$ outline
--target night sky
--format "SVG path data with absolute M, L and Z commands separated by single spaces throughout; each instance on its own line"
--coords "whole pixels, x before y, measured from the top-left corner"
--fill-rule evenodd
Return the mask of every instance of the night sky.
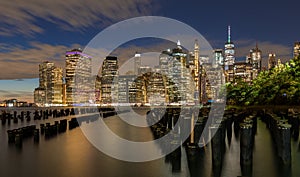
M 264 0 L 240 1 L 236 0 L 226 1 L 222 0 L 216 1 L 186 0 L 83 0 L 53 0 L 49 1 L 37 0 L 0 0 L 0 17 L 1 21 L 0 34 L 0 100 L 15 98 L 29 101 L 33 101 L 33 89 L 38 86 L 38 64 L 45 60 L 53 61 L 58 66 L 64 67 L 64 52 L 73 48 L 84 47 L 93 37 L 107 27 L 115 23 L 129 18 L 149 15 L 173 18 L 189 25 L 198 31 L 209 41 L 213 48 L 223 48 L 227 35 L 227 26 L 231 24 L 232 32 L 232 39 L 236 46 L 238 60 L 243 60 L 250 49 L 254 48 L 256 41 L 264 56 L 271 52 L 275 52 L 279 58 L 286 60 L 292 57 L 293 42 L 300 40 L 300 33 L 299 12 L 300 2 L 294 0 L 278 1 Z

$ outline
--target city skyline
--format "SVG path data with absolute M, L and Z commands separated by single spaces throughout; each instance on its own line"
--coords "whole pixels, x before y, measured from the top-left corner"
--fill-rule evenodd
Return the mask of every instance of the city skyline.
M 73 2 L 62 3 L 58 1 L 48 2 L 33 1 L 30 3 L 25 4 L 21 2 L 15 3 L 14 1 L 2 2 L 0 15 L 3 25 L 0 31 L 0 82 L 2 91 L 0 95 L 0 100 L 13 97 L 20 98 L 21 96 L 26 100 L 32 100 L 31 90 L 38 86 L 38 64 L 45 60 L 48 60 L 55 63 L 60 67 L 64 67 L 64 52 L 71 49 L 85 46 L 97 33 L 110 25 L 127 18 L 136 17 L 144 15 L 154 15 L 163 16 L 176 19 L 190 25 L 201 33 L 211 44 L 215 48 L 223 48 L 224 43 L 227 39 L 227 34 L 224 32 L 229 24 L 232 28 L 232 36 L 236 49 L 236 56 L 238 60 L 242 60 L 257 43 L 262 51 L 264 63 L 268 60 L 268 53 L 276 53 L 277 57 L 287 60 L 292 58 L 294 42 L 300 39 L 299 33 L 297 31 L 297 4 L 300 2 L 292 2 L 254 1 L 246 4 L 237 1 L 229 2 L 225 2 L 221 1 L 216 4 L 211 2 L 205 2 L 191 1 L 183 3 L 177 0 L 173 1 L 168 0 L 161 2 L 154 0 L 144 0 L 142 1 L 130 0 L 120 2 L 116 1 L 108 3 L 101 3 L 91 0 L 86 3 L 80 0 Z M 139 47 L 134 44 L 132 54 Z M 74 9 L 80 8 L 81 12 L 77 14 Z M 114 11 L 119 11 L 119 14 L 111 13 Z M 179 11 L 185 10 L 184 14 Z M 43 8 L 46 5 L 48 9 Z M 122 9 L 122 13 L 118 10 Z
M 262 70 L 271 69 L 281 63 L 274 53 L 269 54 L 268 62 L 268 66 L 262 66 L 262 51 L 258 48 L 258 44 L 253 48 L 243 61 L 234 61 L 235 55 L 234 43 L 231 39 L 230 26 L 228 26 L 228 39 L 224 46 L 224 53 L 222 49 L 215 49 L 213 58 L 204 55 L 200 55 L 198 40 L 194 40 L 194 49 L 189 51 L 183 48 L 179 39 L 175 48 L 169 48 L 162 51 L 158 58 L 160 61 L 152 66 L 142 64 L 142 55 L 136 52 L 133 58 L 133 67 L 128 68 L 126 73 L 119 72 L 119 60 L 117 56 L 107 56 L 103 62 L 102 67 L 97 76 L 92 76 L 92 58 L 80 49 L 74 49 L 66 52 L 66 64 L 64 69 L 56 66 L 54 62 L 45 61 L 39 64 L 39 87 L 35 88 L 34 93 L 34 103 L 39 106 L 50 106 L 87 104 L 88 103 L 97 104 L 101 103 L 108 104 L 115 103 L 142 104 L 159 103 L 170 104 L 183 102 L 190 103 L 213 101 L 219 100 L 217 91 L 224 83 L 235 83 L 241 79 L 245 82 L 250 83 L 255 79 Z M 190 78 L 196 82 L 187 88 L 191 88 L 194 84 L 195 90 L 190 92 L 192 96 L 184 96 L 175 92 L 173 87 L 181 93 L 186 93 L 180 90 L 181 87 L 173 85 L 173 80 L 188 86 Z M 296 41 L 293 54 L 295 57 L 299 55 L 299 43 Z M 223 68 L 224 79 L 218 75 L 216 71 Z M 182 67 L 188 69 L 183 72 Z M 176 60 L 181 61 L 176 65 Z M 78 96 L 74 97 L 74 91 Z M 113 84 L 115 79 L 117 83 Z M 80 75 L 76 75 L 77 71 Z M 179 78 L 183 78 L 182 82 Z M 65 73 L 65 78 L 62 74 Z M 120 62 L 121 65 L 125 64 Z
M 258 49 L 258 45 L 257 42 L 255 48 L 251 49 L 249 54 L 240 59 L 238 59 L 234 62 L 241 64 L 243 64 L 240 62 L 246 62 L 249 60 L 249 56 L 250 58 L 257 57 L 254 55 L 253 57 L 253 51 L 255 51 L 259 52 L 259 57 L 263 57 L 259 59 L 261 63 L 263 58 L 263 65 L 261 66 L 261 64 L 259 64 L 260 67 L 264 67 L 267 69 L 268 68 L 268 64 L 269 58 L 266 58 L 268 57 L 261 55 L 262 51 Z M 23 97 L 20 98 L 16 93 L 15 95 L 8 97 L 7 98 L 2 100 L 13 99 L 17 99 L 20 101 L 25 101 L 30 102 L 32 103 L 34 99 L 32 93 L 31 96 Z M 226 47 L 228 43 L 233 44 L 231 40 L 230 27 L 229 25 L 228 28 L 227 34 L 228 34 L 227 42 L 225 42 L 225 47 L 224 45 L 223 49 L 215 49 L 215 51 L 222 50 L 224 51 L 223 58 L 224 59 L 223 64 L 226 60 Z M 13 82 L 19 82 L 19 83 L 23 82 L 27 82 L 28 80 L 32 82 L 42 82 L 35 79 L 14 79 L 16 80 L 11 80 L 10 84 L 14 85 L 15 83 Z M 299 42 L 295 42 L 294 45 L 295 45 L 293 49 L 292 55 L 295 55 L 295 51 L 297 51 L 299 47 L 298 47 Z M 118 51 L 119 49 L 118 47 L 117 51 L 115 51 L 112 53 L 123 55 L 119 53 L 121 52 L 125 52 L 123 51 L 128 48 L 125 47 L 123 49 L 122 46 L 120 51 Z M 131 72 L 135 73 L 135 67 L 134 67 L 130 69 L 126 68 L 125 70 L 128 70 L 129 74 Z M 172 44 L 173 43 L 162 43 L 161 47 Z M 133 50 L 128 50 L 130 51 L 125 54 L 129 55 L 132 51 Z M 154 56 L 149 55 L 151 56 L 146 57 L 146 59 L 152 59 L 150 58 Z M 46 62 L 46 63 L 50 61 L 44 59 L 43 63 Z M 67 55 L 73 51 L 66 51 Z M 142 54 L 138 54 L 141 59 Z M 27 86 L 27 88 L 32 88 L 32 86 Z M 4 94 L 8 92 L 4 90 L 3 90 Z M 5 80 L 0 80 L 0 82 L 3 81 L 5 82 Z M 126 63 L 124 64 L 127 64 L 129 66 L 131 65 Z M 236 48 L 232 49 L 235 50 L 236 50 Z M 72 49 L 75 50 L 79 50 L 77 49 Z M 9 86 L 10 85 L 6 86 L 8 88 Z M 277 54 L 273 53 L 271 54 L 275 54 L 275 55 Z M 226 70 L 226 66 L 224 69 Z M 135 57 L 137 54 L 136 52 Z M 66 69 L 65 67 L 62 68 Z M 216 60 L 218 60 L 217 57 Z M 281 58 L 280 58 L 281 60 L 283 59 Z M 275 64 L 277 62 L 276 60 Z M 233 54 L 234 56 L 234 51 Z M 219 61 L 214 61 L 217 62 Z M 226 63 L 225 66 L 227 65 Z

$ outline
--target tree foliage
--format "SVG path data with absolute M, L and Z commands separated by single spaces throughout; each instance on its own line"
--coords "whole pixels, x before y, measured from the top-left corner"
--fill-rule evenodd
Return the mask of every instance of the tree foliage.
M 244 81 L 240 80 L 234 83 L 227 84 L 227 104 L 232 105 L 299 105 L 300 101 L 300 57 L 295 58 L 284 64 L 280 64 L 270 70 L 266 71 L 262 71 L 252 82 L 252 84 L 245 83 Z

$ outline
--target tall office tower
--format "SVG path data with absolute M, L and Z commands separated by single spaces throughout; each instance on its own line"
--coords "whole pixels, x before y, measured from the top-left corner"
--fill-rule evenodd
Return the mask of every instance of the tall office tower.
M 166 103 L 166 88 L 164 83 L 163 76 L 159 67 L 158 66 L 153 68 L 152 72 L 149 76 L 147 80 L 147 95 L 149 103 L 155 105 L 160 104 L 158 105 Z
M 137 101 L 136 99 L 137 93 L 136 80 L 135 82 L 136 76 L 134 75 L 121 75 L 119 76 L 118 77 L 118 98 L 117 103 L 122 104 L 136 103 Z
M 212 62 L 217 64 L 215 65 L 222 66 L 223 66 L 224 62 L 223 51 L 222 49 L 215 49 L 214 52 L 214 62 Z
M 171 50 L 169 49 L 167 50 L 162 52 L 159 57 L 159 64 L 161 71 L 163 74 L 163 75 L 167 77 L 169 69 L 169 65 L 168 67 L 170 60 L 171 62 L 172 57 L 171 54 Z
M 52 89 L 53 94 L 52 101 L 53 104 L 62 104 L 63 102 L 63 69 L 58 67 L 55 67 L 52 72 L 52 79 L 51 83 L 52 87 L 53 91 Z
M 141 72 L 141 74 L 137 77 L 135 76 L 134 82 L 130 85 L 129 92 L 130 98 L 129 96 L 130 103 L 144 104 L 148 103 L 148 99 L 147 95 L 148 93 L 147 86 L 149 82 L 150 75 L 152 74 L 152 68 L 148 67 L 142 67 L 144 68 L 140 70 Z
M 198 102 L 199 101 L 200 87 L 200 79 L 199 75 L 200 69 L 200 63 L 199 59 L 200 55 L 200 49 L 199 45 L 198 40 L 195 40 L 194 49 L 194 63 L 193 63 L 194 65 L 192 69 L 193 70 L 193 74 L 195 87 L 194 100 Z
M 258 45 L 256 43 L 256 48 L 255 48 L 251 50 L 250 51 L 250 55 L 249 53 L 250 59 L 250 63 L 252 64 L 253 68 L 253 69 L 258 71 L 258 73 L 261 71 L 262 67 L 261 65 L 262 61 L 262 51 L 258 49 Z
M 51 85 L 51 75 L 52 77 L 51 73 L 54 68 L 54 63 L 47 61 L 44 62 L 40 64 L 39 65 L 39 85 L 41 88 L 45 88 L 46 90 L 47 86 L 49 89 Z M 49 95 L 50 97 L 52 96 L 50 95 Z
M 295 42 L 294 47 L 294 56 L 295 58 L 300 56 L 300 42 Z
M 275 67 L 276 65 L 276 57 L 275 53 L 271 53 L 269 54 L 268 63 L 268 68 L 269 70 Z
M 228 67 L 234 65 L 235 61 L 235 48 L 234 44 L 231 40 L 231 29 L 229 25 L 228 27 L 228 39 L 226 43 L 225 44 L 225 57 L 224 64 L 225 70 L 228 70 Z
M 141 66 L 141 55 L 142 54 L 136 53 L 134 57 L 134 75 L 139 75 L 140 73 L 139 74 L 139 69 Z
M 62 104 L 63 94 L 62 88 L 63 80 L 63 74 L 62 69 L 54 66 L 54 63 L 46 61 L 39 65 L 39 88 L 36 88 L 34 94 L 35 99 L 35 103 L 39 104 L 40 105 L 44 105 L 48 104 L 49 105 L 58 104 Z
M 44 88 L 38 87 L 39 88 L 35 88 L 34 93 L 34 103 L 39 106 L 43 106 L 46 102 L 46 92 Z
M 51 87 L 52 81 L 52 72 L 54 68 L 54 63 L 46 61 L 40 64 L 39 65 L 39 86 L 40 88 L 45 90 L 45 97 L 43 103 L 44 104 L 51 104 L 52 102 L 53 91 L 53 87 Z
M 188 65 L 188 54 L 183 50 L 181 46 L 180 41 L 178 41 L 176 49 L 175 47 L 170 54 L 172 58 L 168 63 L 168 74 L 167 85 L 169 100 L 170 103 L 193 103 L 194 101 L 194 92 L 195 88 Z
M 111 56 L 107 56 L 103 62 L 102 66 L 101 77 L 101 103 L 106 104 L 110 104 L 114 101 L 117 101 L 117 96 L 118 74 L 118 61 L 117 57 Z
M 74 49 L 66 52 L 66 78 L 65 76 L 66 84 L 66 101 L 68 105 L 83 103 L 88 103 L 90 100 L 92 96 L 90 95 L 94 94 L 91 87 L 91 57 L 87 56 L 88 55 L 83 54 L 81 49 Z
M 199 101 L 200 85 L 200 79 L 199 75 L 200 69 L 200 59 L 199 52 L 200 54 L 198 40 L 195 40 L 193 52 L 190 52 L 190 54 L 188 60 L 188 67 L 193 78 L 194 84 L 194 89 L 195 87 L 194 94 L 193 93 L 195 102 L 197 102 Z

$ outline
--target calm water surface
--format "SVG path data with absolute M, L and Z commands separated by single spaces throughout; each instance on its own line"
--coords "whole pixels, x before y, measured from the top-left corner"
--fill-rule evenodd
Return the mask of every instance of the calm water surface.
M 35 124 L 39 125 L 40 122 L 34 121 L 29 123 L 25 122 L 16 126 L 12 123 L 11 125 L 0 126 L 0 176 L 3 177 L 89 177 L 127 177 L 135 176 L 148 177 L 167 177 L 171 176 L 180 177 L 202 177 L 220 176 L 227 177 L 235 177 L 243 174 L 239 162 L 240 154 L 239 145 L 239 140 L 233 133 L 231 138 L 227 138 L 226 143 L 226 152 L 224 158 L 223 167 L 220 169 L 212 169 L 210 145 L 208 145 L 203 152 L 199 152 L 193 158 L 188 158 L 183 147 L 181 158 L 176 164 L 181 164 L 180 172 L 172 172 L 172 166 L 170 159 L 164 158 L 148 162 L 138 163 L 133 163 L 121 161 L 108 156 L 96 149 L 85 137 L 79 128 L 74 129 L 58 135 L 49 139 L 45 139 L 42 135 L 38 144 L 34 143 L 32 138 L 25 139 L 21 149 L 7 143 L 7 135 L 6 130 L 28 125 Z M 279 165 L 273 146 L 273 142 L 269 132 L 264 123 L 258 120 L 258 130 L 255 139 L 255 144 L 253 157 L 252 176 L 257 177 L 300 177 L 300 162 L 299 141 L 292 140 L 292 165 L 290 169 Z M 131 126 L 121 121 L 117 116 L 104 119 L 108 126 L 118 135 L 127 139 L 137 141 L 147 141 L 153 139 L 152 134 L 149 128 L 139 128 Z M 52 118 L 45 122 L 55 122 Z

